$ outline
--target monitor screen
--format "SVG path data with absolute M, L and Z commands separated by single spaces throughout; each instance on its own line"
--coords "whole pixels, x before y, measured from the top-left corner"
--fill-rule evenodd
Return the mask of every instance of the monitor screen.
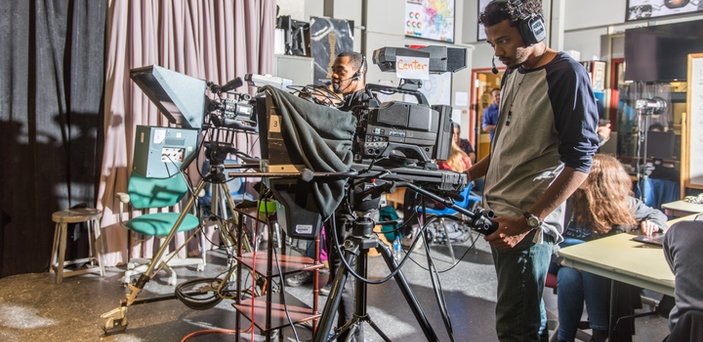
M 685 80 L 687 76 L 687 54 L 703 51 L 703 20 L 630 29 L 625 31 L 625 60 L 626 64 L 625 79 L 630 81 L 659 82 L 667 82 L 677 80 Z
M 652 131 L 647 132 L 647 157 L 665 160 L 670 160 L 674 159 L 675 151 L 675 134 L 671 131 L 666 132 Z

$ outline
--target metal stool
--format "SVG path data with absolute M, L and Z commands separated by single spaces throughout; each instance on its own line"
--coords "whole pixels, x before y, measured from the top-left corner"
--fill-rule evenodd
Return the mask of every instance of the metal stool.
M 79 208 L 57 211 L 52 214 L 52 221 L 55 222 L 55 229 L 51 257 L 50 272 L 54 271 L 56 274 L 56 283 L 61 283 L 63 278 L 83 274 L 89 272 L 93 272 L 98 271 L 102 278 L 104 275 L 104 268 L 100 259 L 102 256 L 102 244 L 100 238 L 100 223 L 101 213 L 99 210 L 91 208 Z M 86 222 L 88 229 L 89 254 L 88 258 L 76 259 L 78 260 L 65 261 L 65 255 L 68 225 L 70 223 L 80 223 Z M 87 262 L 91 264 L 85 268 L 77 270 L 66 270 L 64 274 L 64 266 L 83 262 Z

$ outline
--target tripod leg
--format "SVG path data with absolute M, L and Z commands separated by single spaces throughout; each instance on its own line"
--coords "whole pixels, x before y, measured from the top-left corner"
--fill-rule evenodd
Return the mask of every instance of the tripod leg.
M 391 341 L 390 338 L 388 338 L 374 322 L 367 317 L 365 320 L 384 341 Z M 352 335 L 351 333 L 350 336 Z
M 429 245 L 425 243 L 426 254 L 429 271 L 431 280 L 437 301 L 440 308 L 440 312 L 446 329 L 451 341 L 454 342 L 453 334 L 453 330 L 450 317 L 448 316 L 448 312 L 446 307 L 446 303 L 439 278 L 436 266 L 431 255 L 431 251 Z M 452 254 L 453 263 L 454 262 L 453 253 Z M 451 251 L 451 243 L 449 246 Z
M 343 265 L 339 267 L 335 276 L 333 284 L 318 324 L 318 329 L 313 339 L 314 342 L 319 342 L 328 341 L 327 337 L 332 329 L 333 320 L 338 310 L 342 295 L 343 289 L 348 277 L 348 270 Z M 356 255 L 359 250 L 357 245 L 352 251 L 345 251 L 345 259 L 350 266 L 356 261 Z M 343 325 L 344 328 L 350 323 Z
M 235 204 L 225 184 L 221 184 L 221 188 L 224 193 L 226 201 L 233 224 L 232 227 L 234 227 L 234 220 L 239 219 L 239 215 L 237 213 L 234 209 L 235 208 Z M 243 245 L 243 251 L 247 253 L 252 251 L 252 247 L 248 238 L 248 236 L 244 231 L 242 241 L 238 241 L 236 242 Z M 229 234 L 231 238 L 235 238 L 235 234 L 229 230 Z
M 399 270 L 394 277 L 406 301 L 410 307 L 416 319 L 420 325 L 428 341 L 438 341 L 437 336 L 430 324 L 423 310 L 420 306 L 415 296 L 407 282 L 401 270 Z M 382 255 L 386 263 L 391 270 L 395 270 L 398 266 L 389 248 L 384 244 L 379 244 L 376 248 Z

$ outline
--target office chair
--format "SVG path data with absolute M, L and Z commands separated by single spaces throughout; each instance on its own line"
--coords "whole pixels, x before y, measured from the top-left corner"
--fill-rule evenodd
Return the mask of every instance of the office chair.
M 120 203 L 120 223 L 129 230 L 128 246 L 128 269 L 124 274 L 123 282 L 129 284 L 132 276 L 145 272 L 151 260 L 147 258 L 138 258 L 132 259 L 132 233 L 139 234 L 145 242 L 153 242 L 153 238 L 166 237 L 181 215 L 181 213 L 173 209 L 190 191 L 183 174 L 178 173 L 168 178 L 147 178 L 134 172 L 130 175 L 127 193 L 117 193 Z M 173 258 L 198 232 L 193 232 L 183 243 L 174 250 L 163 256 L 157 265 L 160 269 L 166 270 L 170 275 L 168 283 L 173 286 L 177 283 L 177 275 L 171 267 L 175 266 L 196 265 L 198 271 L 202 271 L 206 263 L 204 247 L 203 234 L 199 234 L 201 254 L 200 258 Z M 184 213 L 183 219 L 179 227 L 178 232 L 188 233 L 200 227 L 200 221 L 198 217 L 190 213 Z M 128 209 L 130 213 L 130 220 L 123 220 L 123 214 Z M 142 215 L 133 217 L 131 212 L 135 209 L 141 211 Z

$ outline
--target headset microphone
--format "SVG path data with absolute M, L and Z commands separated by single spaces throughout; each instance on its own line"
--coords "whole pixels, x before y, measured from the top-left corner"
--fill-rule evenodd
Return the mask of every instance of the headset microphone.
M 494 74 L 498 74 L 499 72 L 499 71 L 496 66 L 495 63 L 495 56 L 493 56 L 492 59 L 492 67 L 491 72 Z
M 351 84 L 351 83 L 346 86 L 347 87 L 341 88 L 340 89 L 340 85 L 344 82 L 351 80 L 354 81 L 358 81 L 361 75 L 358 72 L 348 78 L 340 80 L 337 82 L 331 82 L 335 93 L 340 93 L 345 90 L 352 85 Z

